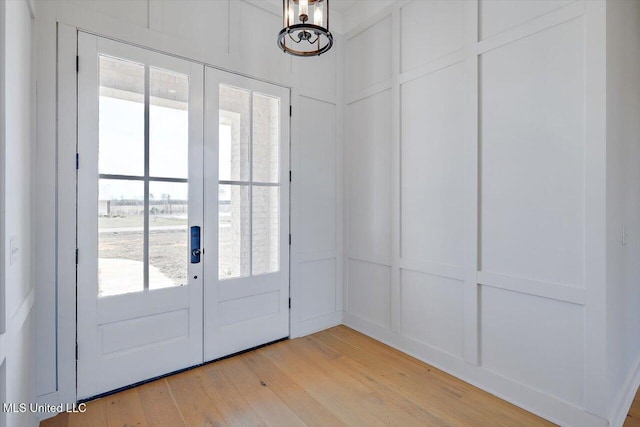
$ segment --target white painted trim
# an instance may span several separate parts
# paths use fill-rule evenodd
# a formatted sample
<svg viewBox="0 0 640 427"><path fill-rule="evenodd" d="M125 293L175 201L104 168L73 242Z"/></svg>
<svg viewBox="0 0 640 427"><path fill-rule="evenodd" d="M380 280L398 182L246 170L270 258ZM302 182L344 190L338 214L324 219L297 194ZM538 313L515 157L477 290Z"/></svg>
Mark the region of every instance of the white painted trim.
<svg viewBox="0 0 640 427"><path fill-rule="evenodd" d="M472 52L472 47L476 45L478 40L479 14L479 2L466 2L466 26L468 31L466 35L465 80L467 99L465 99L465 130L466 148L463 160L465 167L465 179L468 183L465 187L464 201L465 205L464 228L465 241L464 246L464 260L463 264L464 274L463 307L464 312L463 327L464 339L463 356L465 361L473 365L480 365L479 288L477 282L477 272L479 261L479 205L480 195L478 190L480 182L479 101L479 67L478 56ZM450 60L456 59L454 54Z"/></svg>
<svg viewBox="0 0 640 427"><path fill-rule="evenodd" d="M389 294L389 310L390 330L400 333L402 329L402 293L400 260L401 254L401 220L402 216L401 197L402 176L401 155L401 89L399 81L401 62L399 45L401 40L400 13L398 5L394 4L391 13L391 105L390 146L389 156L391 160L390 165L390 197L389 216L391 224L390 231L390 240L391 246L390 250L391 260Z"/></svg>
<svg viewBox="0 0 640 427"><path fill-rule="evenodd" d="M56 194L57 216L56 225L58 234L57 249L57 334L58 338L57 353L57 387L59 403L73 403L77 401L76 386L76 365L75 361L76 337L76 265L75 260L76 238L76 177L75 158L77 147L77 95L77 78L75 58L77 51L77 32L74 27L58 23L58 52L56 73L57 95L56 104L57 116L55 124L57 131L57 183Z"/></svg>
<svg viewBox="0 0 640 427"><path fill-rule="evenodd" d="M400 269L413 271L462 281L466 280L467 272L463 267L448 265L425 261L402 258L398 260Z"/></svg>
<svg viewBox="0 0 640 427"><path fill-rule="evenodd" d="M5 182L6 178L5 143L6 134L5 129L6 114L5 109L6 102L5 87L5 68L6 20L6 1L0 2L0 34L2 37L0 44L0 127L3 131L0 134L0 366L4 360L6 344L6 339L4 339L7 327L6 300L6 293L5 246L5 225L6 221L5 216Z"/></svg>
<svg viewBox="0 0 640 427"><path fill-rule="evenodd" d="M533 35L561 24L579 17L585 14L585 1L576 1L565 6L545 14L540 17L518 26L492 36L478 42L476 47L478 56L490 51Z"/></svg>
<svg viewBox="0 0 640 427"><path fill-rule="evenodd" d="M403 84L416 79L447 68L467 60L469 56L469 50L466 48L462 48L452 53L430 61L420 67L402 72L399 77L399 83Z"/></svg>
<svg viewBox="0 0 640 427"><path fill-rule="evenodd" d="M385 91L393 88L393 79L389 79L382 82L366 88L362 90L346 95L346 104L348 105L375 95Z"/></svg>
<svg viewBox="0 0 640 427"><path fill-rule="evenodd" d="M335 152L336 172L337 175L335 184L336 194L336 210L335 214L336 222L336 249L337 253L336 266L336 292L335 311L340 312L344 309L345 279L345 226L346 211L345 210L345 181L344 177L345 167L345 113L346 107L344 95L345 91L345 86L346 66L345 55L346 51L345 47L346 39L340 35L337 39L337 57L335 73L336 73L336 90L338 102L336 108L336 148Z"/></svg>
<svg viewBox="0 0 640 427"><path fill-rule="evenodd" d="M319 92L308 89L301 89L297 92L299 96L314 100L331 104L336 105L338 104L338 99L339 97L333 94Z"/></svg>
<svg viewBox="0 0 640 427"><path fill-rule="evenodd" d="M327 260L332 259L336 259L338 255L337 250L328 250L326 251L318 251L300 252L296 252L292 251L291 258L292 262L299 263L303 263L319 261Z"/></svg>
<svg viewBox="0 0 640 427"><path fill-rule="evenodd" d="M633 402L635 396L640 386L640 357L638 357L635 362L630 368L625 382L616 395L611 405L612 410L609 416L610 424L611 427L622 427Z"/></svg>
<svg viewBox="0 0 640 427"><path fill-rule="evenodd" d="M606 230L606 73L606 3L602 1L586 1L584 33L585 71L584 75L585 101L584 184L585 191L584 200L584 281L585 293L584 360L584 402L585 410L603 418L608 416L608 389L606 331L607 324L606 307L607 296L606 251L607 247Z"/></svg>
<svg viewBox="0 0 640 427"><path fill-rule="evenodd" d="M32 20L36 19L36 11L35 4L34 0L25 0L27 3L29 9L30 15Z"/></svg>
<svg viewBox="0 0 640 427"><path fill-rule="evenodd" d="M20 305L14 312L11 316L9 322L8 329L10 334L16 333L16 332L21 330L33 307L35 302L35 288L36 287L32 286L29 291L27 295L22 301Z"/></svg>
<svg viewBox="0 0 640 427"><path fill-rule="evenodd" d="M300 262L300 257L305 258L305 255L298 251L298 243L295 237L300 235L299 213L299 206L292 200L298 195L298 190L296 182L297 171L302 167L300 155L300 141L304 139L304 134L297 121L293 120L291 115L289 132L290 140L290 169L292 176L290 187L291 202L289 206L290 212L290 219L289 224L291 236L291 244L289 245L290 257L289 272L291 307L289 310L289 337L294 338L300 315L296 303L299 299L301 291L301 284L293 280L299 276ZM290 104L296 115L301 109L301 97L299 89L293 88L290 94ZM307 259L315 259L319 254L315 253L306 255Z"/></svg>
<svg viewBox="0 0 640 427"><path fill-rule="evenodd" d="M381 266L392 267L392 261L388 259L384 259L373 256L360 256L354 255L347 253L347 260L350 260L372 264L380 265Z"/></svg>
<svg viewBox="0 0 640 427"><path fill-rule="evenodd" d="M349 313L344 313L343 324L437 368L487 392L553 422L562 426L583 427L605 427L609 425L606 420L586 412L580 407L560 400L524 384L502 376L481 367L475 366L447 353L421 342L400 335Z"/></svg>
<svg viewBox="0 0 640 427"><path fill-rule="evenodd" d="M13 341L14 335L21 331L26 320L31 313L35 302L35 287L32 287L27 295L23 300L18 308L13 312L8 320L6 331L0 335L0 365L6 360L7 352L7 345Z"/></svg>
<svg viewBox="0 0 640 427"><path fill-rule="evenodd" d="M290 338L297 338L311 334L339 325L343 323L343 311L337 311L335 312L322 315L308 319L302 320L291 324L290 334Z"/></svg>
<svg viewBox="0 0 640 427"><path fill-rule="evenodd" d="M6 359L6 348L8 339L8 335L5 331L5 333L0 334L0 366Z"/></svg>
<svg viewBox="0 0 640 427"><path fill-rule="evenodd" d="M487 272L478 271L477 274L477 282L482 285L536 296L543 297L575 304L584 305L586 298L586 293L584 289L566 285L534 280Z"/></svg>

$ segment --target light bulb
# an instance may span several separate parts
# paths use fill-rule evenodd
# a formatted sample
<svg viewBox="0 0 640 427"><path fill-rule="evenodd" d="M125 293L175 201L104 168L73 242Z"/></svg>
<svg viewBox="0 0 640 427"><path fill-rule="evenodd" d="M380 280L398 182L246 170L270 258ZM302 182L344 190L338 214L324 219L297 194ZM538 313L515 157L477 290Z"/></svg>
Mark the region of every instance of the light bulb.
<svg viewBox="0 0 640 427"><path fill-rule="evenodd" d="M300 21L304 22L308 20L308 0L299 0L299 15Z"/></svg>
<svg viewBox="0 0 640 427"><path fill-rule="evenodd" d="M323 26L323 9L320 1L317 1L315 6L314 15L314 24L319 26Z"/></svg>

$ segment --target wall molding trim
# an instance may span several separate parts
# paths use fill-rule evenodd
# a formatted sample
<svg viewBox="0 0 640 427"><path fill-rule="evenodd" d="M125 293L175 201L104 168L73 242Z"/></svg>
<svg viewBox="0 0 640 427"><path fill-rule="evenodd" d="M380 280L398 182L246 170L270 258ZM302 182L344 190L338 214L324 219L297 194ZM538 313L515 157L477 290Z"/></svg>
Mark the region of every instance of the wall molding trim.
<svg viewBox="0 0 640 427"><path fill-rule="evenodd" d="M586 293L585 289L567 285L528 279L500 274L478 271L477 276L478 284L491 287L537 296L580 305L585 305Z"/></svg>
<svg viewBox="0 0 640 427"><path fill-rule="evenodd" d="M33 285L24 299L18 308L11 316L9 321L9 325L8 332L11 334L21 330L25 322L32 310L34 306L35 300L35 288Z"/></svg>

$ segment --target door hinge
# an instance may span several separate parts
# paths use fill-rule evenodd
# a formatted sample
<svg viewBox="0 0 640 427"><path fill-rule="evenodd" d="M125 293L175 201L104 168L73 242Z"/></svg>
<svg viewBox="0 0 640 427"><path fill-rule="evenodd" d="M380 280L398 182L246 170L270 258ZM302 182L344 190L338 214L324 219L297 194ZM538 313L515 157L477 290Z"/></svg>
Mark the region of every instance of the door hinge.
<svg viewBox="0 0 640 427"><path fill-rule="evenodd" d="M289 182L292 182L292 172L290 169L289 174Z"/></svg>
<svg viewBox="0 0 640 427"><path fill-rule="evenodd" d="M79 55L77 55L76 58L76 71L79 72Z"/></svg>
<svg viewBox="0 0 640 427"><path fill-rule="evenodd" d="M78 248L76 248L75 253L75 261L76 265L78 264L79 256L79 252Z"/></svg>
<svg viewBox="0 0 640 427"><path fill-rule="evenodd" d="M291 298L289 298L288 300L289 310L291 307Z"/></svg>
<svg viewBox="0 0 640 427"><path fill-rule="evenodd" d="M79 153L76 153L76 170L80 169L79 168Z"/></svg>
<svg viewBox="0 0 640 427"><path fill-rule="evenodd" d="M290 118L292 115L292 105L290 105Z"/></svg>
<svg viewBox="0 0 640 427"><path fill-rule="evenodd" d="M75 350L75 360L78 361L78 344L76 341Z"/></svg>
<svg viewBox="0 0 640 427"><path fill-rule="evenodd" d="M293 235L289 234L289 245L293 244L292 243L292 236Z"/></svg>

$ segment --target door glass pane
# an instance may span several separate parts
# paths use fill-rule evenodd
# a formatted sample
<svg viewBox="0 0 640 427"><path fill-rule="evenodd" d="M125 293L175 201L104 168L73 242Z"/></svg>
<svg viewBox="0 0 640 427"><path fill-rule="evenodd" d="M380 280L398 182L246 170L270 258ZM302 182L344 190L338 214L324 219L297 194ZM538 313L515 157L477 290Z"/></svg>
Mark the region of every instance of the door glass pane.
<svg viewBox="0 0 640 427"><path fill-rule="evenodd" d="M225 279L250 276L250 218L249 185L220 185L218 198L219 208L219 279Z"/></svg>
<svg viewBox="0 0 640 427"><path fill-rule="evenodd" d="M188 178L188 108L189 86L188 76L154 68L150 68L150 83L149 138L150 176L157 177Z"/></svg>
<svg viewBox="0 0 640 427"><path fill-rule="evenodd" d="M253 275L275 272L279 270L279 188L274 186L253 186L252 229L252 269Z"/></svg>
<svg viewBox="0 0 640 427"><path fill-rule="evenodd" d="M99 55L99 172L103 174L113 174L142 176L144 172L144 85L145 73L144 66L133 62Z"/></svg>
<svg viewBox="0 0 640 427"><path fill-rule="evenodd" d="M187 275L189 248L188 217L188 183L158 182L151 181L149 188L149 289L157 289L188 284Z"/></svg>
<svg viewBox="0 0 640 427"><path fill-rule="evenodd" d="M253 95L253 138L252 142L253 148L252 153L253 157L253 182L267 182L274 183L278 182L279 166L279 100L280 99L255 93Z"/></svg>
<svg viewBox="0 0 640 427"><path fill-rule="evenodd" d="M98 222L98 296L102 297L142 291L144 287L143 249L144 241L144 185L142 181L99 179Z"/></svg>
<svg viewBox="0 0 640 427"><path fill-rule="evenodd" d="M249 144L251 123L250 110L251 92L223 85L220 85L219 94L219 121L220 125L219 144L219 180L249 181Z"/></svg>

